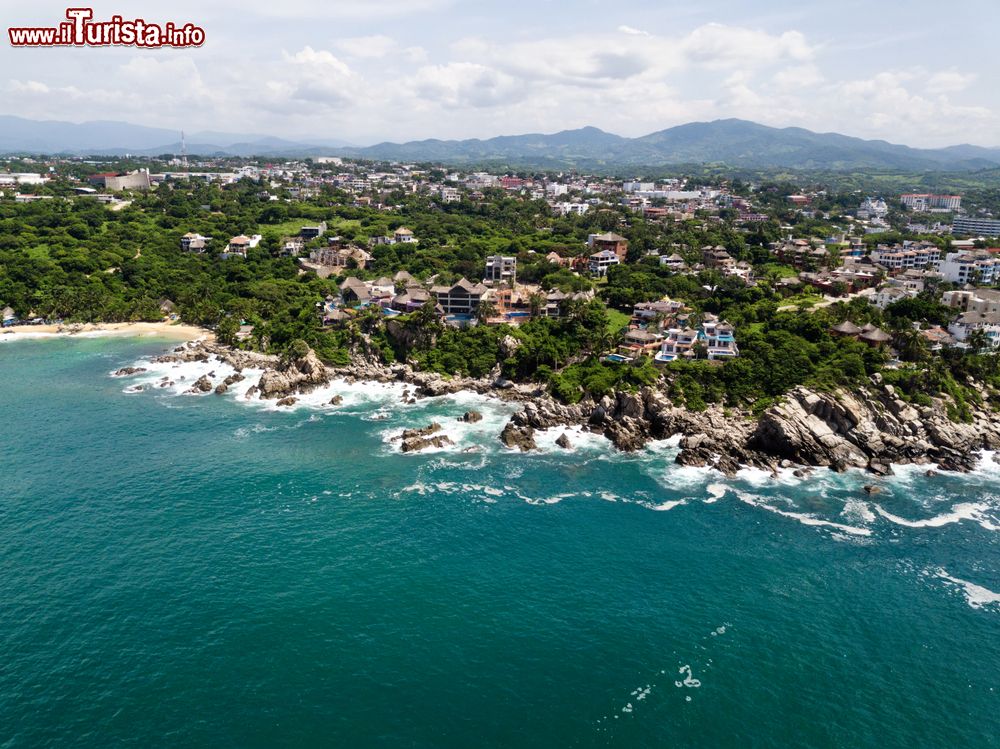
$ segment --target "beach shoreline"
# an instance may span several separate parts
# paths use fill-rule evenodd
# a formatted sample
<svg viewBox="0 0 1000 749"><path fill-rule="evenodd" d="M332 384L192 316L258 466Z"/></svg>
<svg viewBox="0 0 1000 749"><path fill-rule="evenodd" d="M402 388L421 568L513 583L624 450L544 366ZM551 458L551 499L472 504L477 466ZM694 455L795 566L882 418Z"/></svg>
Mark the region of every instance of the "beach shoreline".
<svg viewBox="0 0 1000 749"><path fill-rule="evenodd" d="M163 322L88 323L77 324L20 325L0 330L0 341L9 340L41 339L73 336L90 337L119 336L123 337L158 336L166 337L179 341L204 341L213 342L216 338L212 331L197 326L180 323Z"/></svg>

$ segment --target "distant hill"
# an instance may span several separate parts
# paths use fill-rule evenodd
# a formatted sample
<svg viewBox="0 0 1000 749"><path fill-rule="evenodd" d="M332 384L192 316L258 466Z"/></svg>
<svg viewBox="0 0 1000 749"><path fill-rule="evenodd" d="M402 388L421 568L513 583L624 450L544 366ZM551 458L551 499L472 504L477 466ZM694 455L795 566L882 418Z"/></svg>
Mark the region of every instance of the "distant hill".
<svg viewBox="0 0 1000 749"><path fill-rule="evenodd" d="M265 135L212 132L188 133L185 141L190 155L301 157L319 155L337 155L376 160L439 162L452 165L493 164L556 169L570 167L607 171L623 167L632 168L711 164L750 169L835 170L885 170L902 172L971 171L1000 167L1000 148L960 145L937 149L918 149L877 140L868 140L831 133L817 133L800 128L775 128L735 119L681 125L636 138L627 138L589 127L549 134L532 134L468 140L425 140L354 148L334 139L318 138L307 143L279 139ZM31 120L0 115L0 153L62 153L78 155L155 155L180 152L179 131L106 121L75 123Z"/></svg>
<svg viewBox="0 0 1000 749"><path fill-rule="evenodd" d="M418 141L401 144L383 143L366 148L346 149L344 153L361 158L437 161L457 164L502 161L527 165L542 161L582 167L599 165L646 166L716 163L751 169L775 168L848 170L855 169L884 169L904 171L972 170L1000 166L1000 150L965 145L941 149L917 149L881 141L870 141L832 133L820 134L799 128L774 128L742 120L731 119L711 122L686 124L632 139L613 135L594 128L565 131L551 135L505 136L486 140Z"/></svg>
<svg viewBox="0 0 1000 749"><path fill-rule="evenodd" d="M94 121L82 123L31 120L14 116L0 115L0 153L35 153L85 155L117 155L130 154L152 156L167 153L180 153L180 131L150 127L115 121ZM322 139L319 143L310 144L280 139L265 135L210 132L187 132L185 138L188 153L193 155L272 156L284 155L295 156L329 152L350 145L343 141Z"/></svg>

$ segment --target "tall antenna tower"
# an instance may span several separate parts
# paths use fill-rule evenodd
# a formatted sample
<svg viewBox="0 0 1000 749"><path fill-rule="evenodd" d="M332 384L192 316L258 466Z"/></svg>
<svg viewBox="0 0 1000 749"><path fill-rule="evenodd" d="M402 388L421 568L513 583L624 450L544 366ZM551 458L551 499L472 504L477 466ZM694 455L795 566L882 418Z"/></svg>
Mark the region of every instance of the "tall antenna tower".
<svg viewBox="0 0 1000 749"><path fill-rule="evenodd" d="M181 136L181 153L182 167L185 173L189 172L188 171L188 162L186 146L185 134L182 129Z"/></svg>

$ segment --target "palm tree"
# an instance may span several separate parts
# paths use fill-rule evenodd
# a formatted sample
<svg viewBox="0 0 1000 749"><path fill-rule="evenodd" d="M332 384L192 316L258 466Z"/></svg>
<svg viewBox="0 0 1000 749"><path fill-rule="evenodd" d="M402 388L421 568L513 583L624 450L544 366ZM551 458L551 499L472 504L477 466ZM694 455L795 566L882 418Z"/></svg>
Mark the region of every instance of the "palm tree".
<svg viewBox="0 0 1000 749"><path fill-rule="evenodd" d="M983 329L978 328L969 333L967 339L967 343L971 351L976 354L980 354L986 350L992 348L992 341Z"/></svg>
<svg viewBox="0 0 1000 749"><path fill-rule="evenodd" d="M919 331L912 327L908 327L898 332L895 337L895 344L901 358L906 361L915 362L922 361L927 357L928 351L926 339L921 335Z"/></svg>
<svg viewBox="0 0 1000 749"><path fill-rule="evenodd" d="M530 313L532 318L537 318L541 315L547 304L547 300L545 296L539 293L530 294L529 301L528 299Z"/></svg>
<svg viewBox="0 0 1000 749"><path fill-rule="evenodd" d="M478 303L476 310L476 318L478 322L485 323L489 318L494 317L497 313L497 308L491 301L484 299Z"/></svg>

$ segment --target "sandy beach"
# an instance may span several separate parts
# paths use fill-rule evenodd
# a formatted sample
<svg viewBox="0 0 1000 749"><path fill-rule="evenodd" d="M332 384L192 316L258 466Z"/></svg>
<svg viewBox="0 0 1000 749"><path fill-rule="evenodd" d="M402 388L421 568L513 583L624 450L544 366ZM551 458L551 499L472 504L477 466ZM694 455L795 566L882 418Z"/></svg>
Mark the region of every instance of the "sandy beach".
<svg viewBox="0 0 1000 749"><path fill-rule="evenodd" d="M162 336L181 341L190 341L202 339L214 340L214 333L206 329L187 324L164 322L136 322L134 323L114 323L47 325L22 325L0 330L0 340L9 339L44 338L48 337L77 335L86 337L105 336Z"/></svg>

